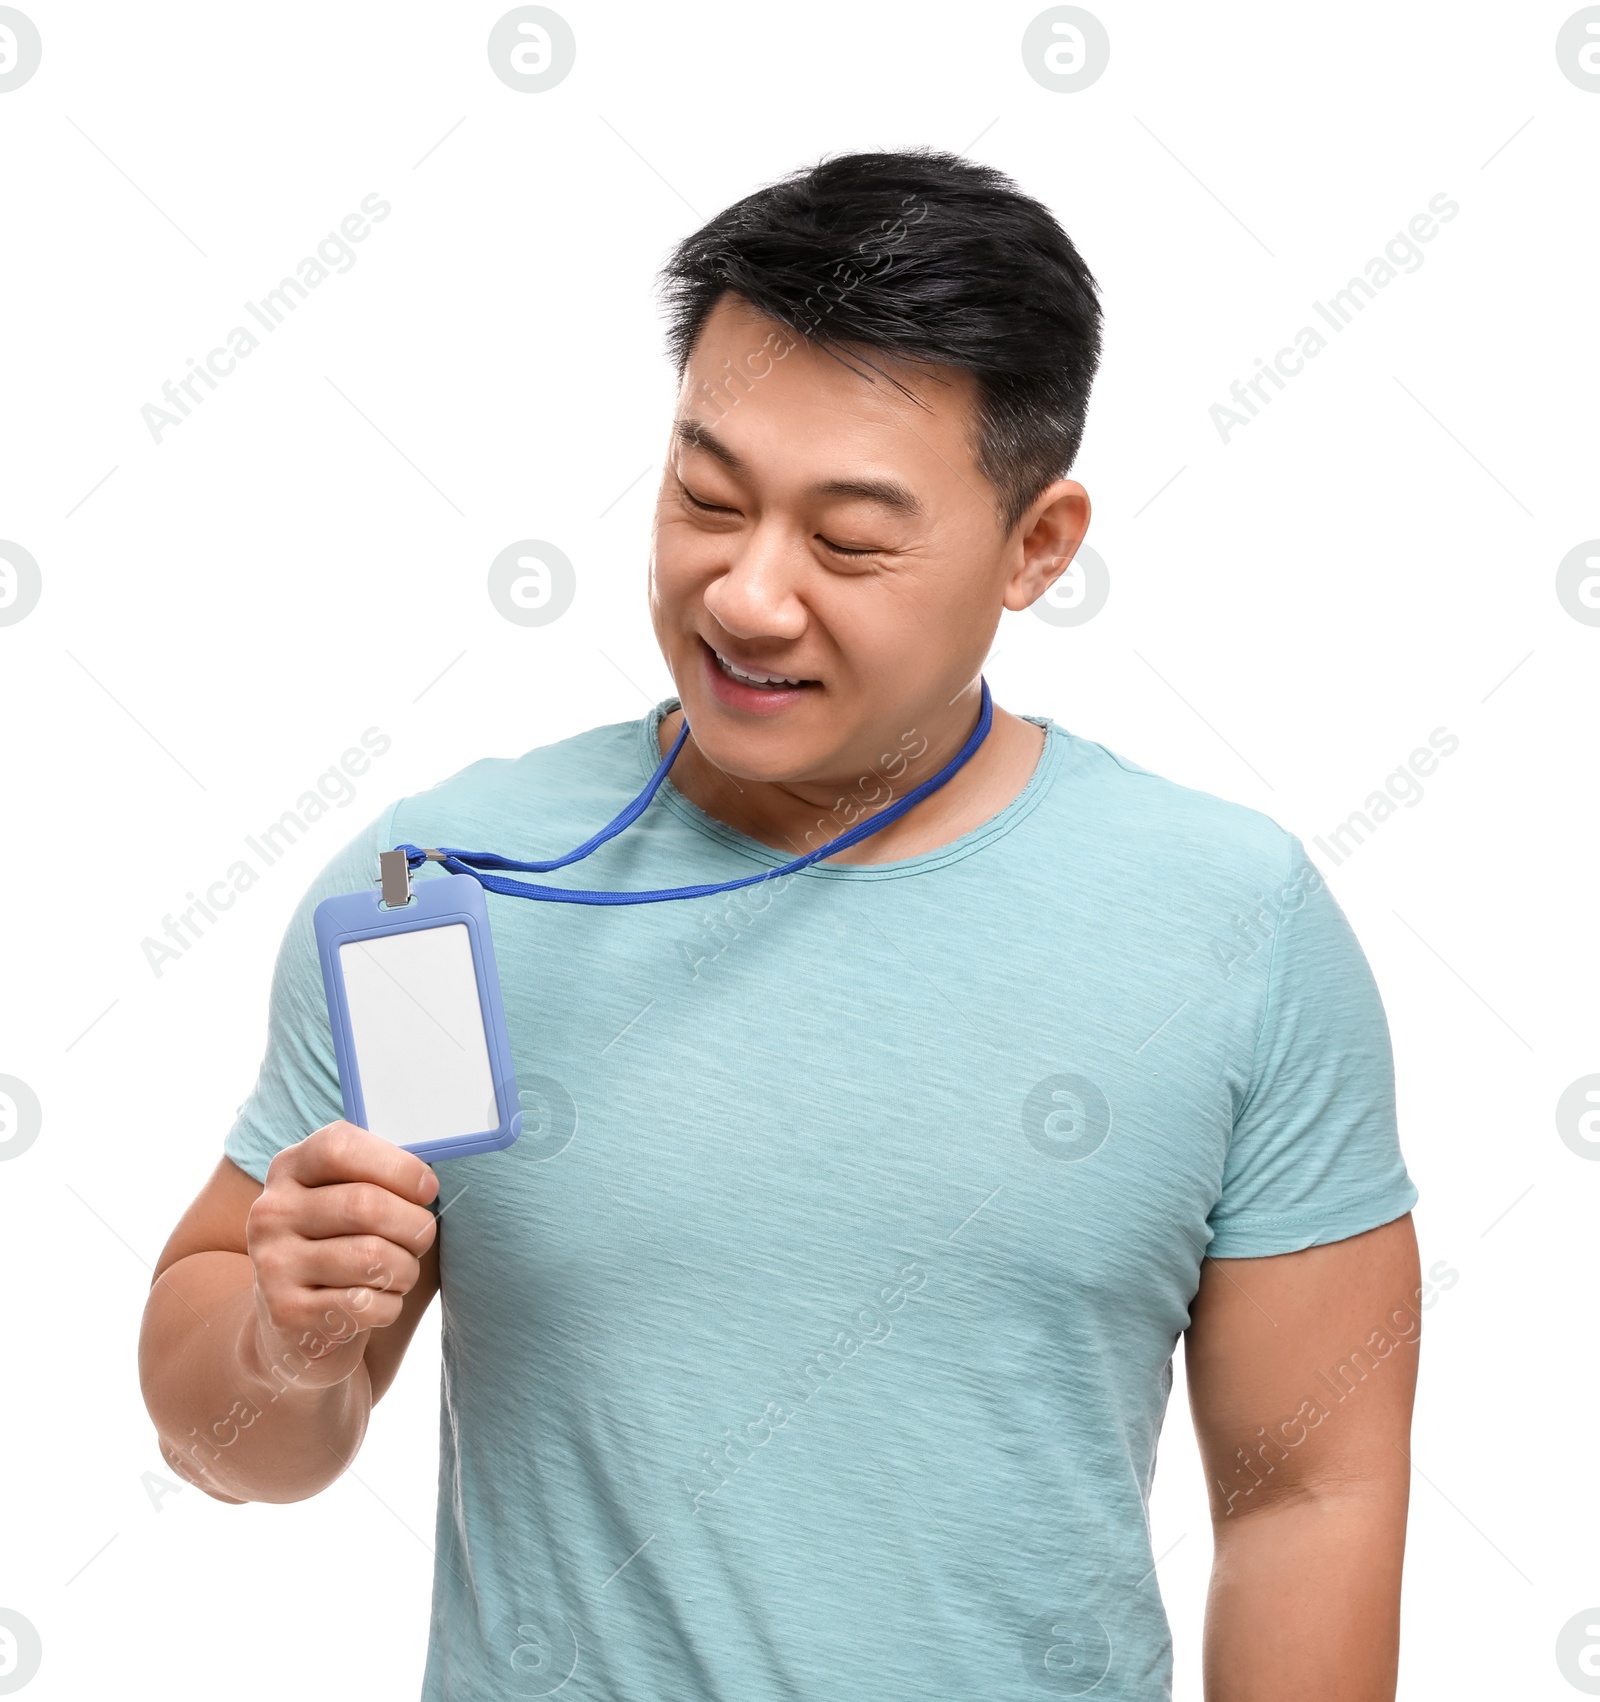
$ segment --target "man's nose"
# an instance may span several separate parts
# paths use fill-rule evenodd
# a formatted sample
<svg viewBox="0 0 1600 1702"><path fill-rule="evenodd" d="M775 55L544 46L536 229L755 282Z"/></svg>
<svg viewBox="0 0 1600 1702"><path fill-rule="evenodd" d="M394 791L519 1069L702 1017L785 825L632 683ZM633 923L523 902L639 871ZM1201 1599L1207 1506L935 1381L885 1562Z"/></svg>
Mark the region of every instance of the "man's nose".
<svg viewBox="0 0 1600 1702"><path fill-rule="evenodd" d="M746 639L797 639L805 629L807 614L798 590L804 567L803 545L777 525L764 521L739 541L726 569L706 588L703 601L709 612L730 635Z"/></svg>

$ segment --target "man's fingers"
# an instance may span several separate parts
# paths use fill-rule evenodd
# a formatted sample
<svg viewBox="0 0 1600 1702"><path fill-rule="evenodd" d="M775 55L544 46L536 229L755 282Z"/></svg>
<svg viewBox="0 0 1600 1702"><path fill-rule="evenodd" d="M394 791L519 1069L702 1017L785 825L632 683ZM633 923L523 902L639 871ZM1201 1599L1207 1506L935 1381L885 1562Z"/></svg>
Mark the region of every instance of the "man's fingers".
<svg viewBox="0 0 1600 1702"><path fill-rule="evenodd" d="M388 1326L400 1316L405 1295L352 1284L331 1287L295 1286L275 1294L268 1308L271 1324L277 1329L299 1339L295 1346L316 1356L353 1339L358 1333ZM305 1342L306 1335L317 1339L310 1345Z"/></svg>
<svg viewBox="0 0 1600 1702"><path fill-rule="evenodd" d="M311 1240L357 1235L377 1236L419 1257L432 1245L437 1233L437 1220L425 1206L411 1203L373 1182L334 1183L305 1191L295 1200L294 1221L296 1233Z"/></svg>
<svg viewBox="0 0 1600 1702"><path fill-rule="evenodd" d="M313 1188L340 1182L368 1182L384 1188L404 1199L426 1205L438 1195L438 1176L420 1159L388 1141L345 1122L336 1122L319 1129L305 1140L279 1154L273 1162L304 1187Z"/></svg>
<svg viewBox="0 0 1600 1702"><path fill-rule="evenodd" d="M420 1275L420 1261L401 1247L369 1234L306 1242L296 1262L295 1279L298 1285L314 1288L376 1290L402 1297L415 1285Z"/></svg>

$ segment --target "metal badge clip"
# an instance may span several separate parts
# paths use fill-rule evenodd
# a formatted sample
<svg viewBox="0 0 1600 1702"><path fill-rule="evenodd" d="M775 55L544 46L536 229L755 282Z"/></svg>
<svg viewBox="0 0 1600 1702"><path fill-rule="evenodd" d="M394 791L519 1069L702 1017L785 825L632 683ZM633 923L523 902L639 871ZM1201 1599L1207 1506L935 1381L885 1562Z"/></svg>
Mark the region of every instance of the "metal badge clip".
<svg viewBox="0 0 1600 1702"><path fill-rule="evenodd" d="M407 854L401 849L379 851L382 904L389 908L402 908L411 902L409 863Z"/></svg>

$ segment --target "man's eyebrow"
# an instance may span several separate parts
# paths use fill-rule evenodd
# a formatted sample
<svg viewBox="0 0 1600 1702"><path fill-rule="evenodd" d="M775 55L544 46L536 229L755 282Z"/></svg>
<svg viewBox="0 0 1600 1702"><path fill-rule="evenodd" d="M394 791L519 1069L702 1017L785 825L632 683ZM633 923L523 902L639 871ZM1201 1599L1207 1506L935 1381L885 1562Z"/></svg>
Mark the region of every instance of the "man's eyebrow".
<svg viewBox="0 0 1600 1702"><path fill-rule="evenodd" d="M910 517L920 517L924 512L923 504L909 488L893 480L870 478L829 480L815 487L816 495L871 501L900 514Z"/></svg>
<svg viewBox="0 0 1600 1702"><path fill-rule="evenodd" d="M746 472L745 463L704 423L692 419L680 418L674 421L673 432L675 441L683 447L702 449L736 475Z"/></svg>
<svg viewBox="0 0 1600 1702"><path fill-rule="evenodd" d="M867 478L832 478L813 487L813 494L823 497L871 501L896 513L911 517L921 517L925 512L922 502L908 487L893 479ZM704 450L734 474L745 474L746 464L703 422L680 417L673 424L674 439L684 447Z"/></svg>

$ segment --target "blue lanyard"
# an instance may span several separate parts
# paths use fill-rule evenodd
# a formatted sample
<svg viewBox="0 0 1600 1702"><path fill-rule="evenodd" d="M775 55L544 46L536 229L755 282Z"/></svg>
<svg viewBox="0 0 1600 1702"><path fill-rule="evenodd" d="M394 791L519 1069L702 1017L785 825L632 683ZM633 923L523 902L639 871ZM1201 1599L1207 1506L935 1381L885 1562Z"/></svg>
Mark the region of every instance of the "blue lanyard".
<svg viewBox="0 0 1600 1702"><path fill-rule="evenodd" d="M976 752L993 725L992 699L986 680L981 680L981 708L978 722L965 743L944 768L891 805L813 851L759 874L720 882L646 891L592 891L527 883L480 871L499 869L541 874L580 861L635 822L648 806L665 779L690 732L687 720L641 793L615 819L572 852L547 861L518 861L487 852L468 852L451 848L422 848L406 842L394 848L406 853L408 870L427 860L437 862L452 873L472 875L489 892L528 899L595 905L622 905L707 897L792 874L855 845L895 821L954 776Z"/></svg>

